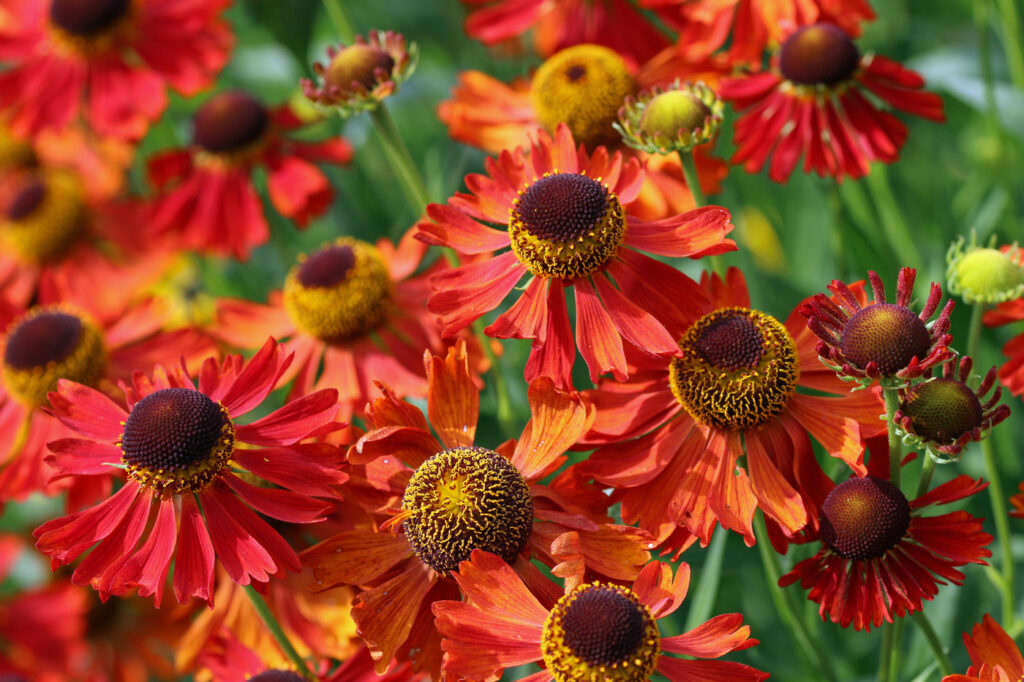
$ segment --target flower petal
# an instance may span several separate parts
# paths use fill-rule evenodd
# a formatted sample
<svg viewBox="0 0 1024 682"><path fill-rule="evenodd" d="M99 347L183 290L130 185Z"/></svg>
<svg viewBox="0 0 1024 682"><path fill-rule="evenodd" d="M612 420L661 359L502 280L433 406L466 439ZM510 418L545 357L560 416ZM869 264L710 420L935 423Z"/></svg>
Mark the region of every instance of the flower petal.
<svg viewBox="0 0 1024 682"><path fill-rule="evenodd" d="M407 562L402 572L374 588L361 593L356 599L352 608L352 616L375 661L375 671L382 675L390 665L395 653L409 636L426 597L437 580L436 574L417 558Z"/></svg>
<svg viewBox="0 0 1024 682"><path fill-rule="evenodd" d="M313 568L318 581L314 591L328 590L339 585L365 585L384 574L395 565L412 555L411 547L405 537L386 532L377 532L365 530L353 530L341 532L301 553L303 564Z"/></svg>
<svg viewBox="0 0 1024 682"><path fill-rule="evenodd" d="M337 402L338 392L334 389L323 389L288 403L264 417L249 424L236 426L236 440L254 445L269 446L290 445L298 441L323 432L322 428L330 425L339 407ZM333 425L339 428L343 427L341 423Z"/></svg>
<svg viewBox="0 0 1024 682"><path fill-rule="evenodd" d="M443 444L449 448L473 446L479 412L479 393L469 369L465 339L460 338L443 359L426 351L425 364L428 381L428 417Z"/></svg>
<svg viewBox="0 0 1024 682"><path fill-rule="evenodd" d="M547 377L542 377L531 382L528 391L531 419L524 428L511 460L513 464L528 481L538 480L558 466L566 459L562 455L586 432L592 420L592 413L579 393L559 391L555 388L553 380Z"/></svg>
<svg viewBox="0 0 1024 682"><path fill-rule="evenodd" d="M213 606L215 552L204 520L192 495L184 495L182 499L181 517L179 529L178 550L175 560L173 586L177 600L182 604L190 597L203 599Z"/></svg>
<svg viewBox="0 0 1024 682"><path fill-rule="evenodd" d="M263 488L252 485L229 473L223 473L221 478L241 499L265 516L292 523L313 523L325 520L327 513L333 509L332 505L288 490L273 488Z"/></svg>

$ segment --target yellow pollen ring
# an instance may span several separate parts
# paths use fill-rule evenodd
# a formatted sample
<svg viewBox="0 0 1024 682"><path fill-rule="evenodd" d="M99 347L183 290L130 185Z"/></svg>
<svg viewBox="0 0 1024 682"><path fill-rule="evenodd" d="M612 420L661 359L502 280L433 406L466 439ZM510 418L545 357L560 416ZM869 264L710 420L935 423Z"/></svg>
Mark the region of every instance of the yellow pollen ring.
<svg viewBox="0 0 1024 682"><path fill-rule="evenodd" d="M794 392L799 375L799 361L794 341L784 326L773 317L755 310L735 307L717 310L702 317L687 330L679 344L684 356L672 359L669 369L670 387L677 400L694 419L713 427L733 431L763 425L784 410ZM696 348L702 333L725 318L747 318L760 332L761 352L753 366L721 367L707 360Z"/></svg>
<svg viewBox="0 0 1024 682"><path fill-rule="evenodd" d="M370 332L384 320L392 297L393 285L387 268L377 249L369 243L347 237L340 237L329 246L346 246L352 249L354 261L343 280L331 286L304 286L299 279L299 272L307 259L307 255L300 256L297 264L289 273L284 284L284 305L292 321L305 333L328 342L341 342Z"/></svg>
<svg viewBox="0 0 1024 682"><path fill-rule="evenodd" d="M533 234L520 215L518 209L520 199L538 179L519 191L517 200L510 209L508 229L512 249L520 262L535 276L570 280L587 276L601 269L617 252L624 239L626 228L625 212L619 200L606 184L602 183L607 191L607 207L601 219L583 235L564 241L539 237ZM544 173L544 178L558 174L558 170Z"/></svg>
<svg viewBox="0 0 1024 682"><path fill-rule="evenodd" d="M18 260L30 265L41 265L56 260L65 254L84 229L85 213L81 187L76 177L71 173L59 170L52 170L39 177L45 187L45 193L39 204L28 214L16 220L4 215L0 224L0 249L13 253Z"/></svg>

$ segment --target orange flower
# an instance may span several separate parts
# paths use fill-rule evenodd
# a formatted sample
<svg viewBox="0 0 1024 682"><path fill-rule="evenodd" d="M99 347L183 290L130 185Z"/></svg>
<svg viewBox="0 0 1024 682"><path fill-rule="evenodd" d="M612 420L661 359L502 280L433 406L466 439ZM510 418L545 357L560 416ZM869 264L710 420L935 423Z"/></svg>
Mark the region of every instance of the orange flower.
<svg viewBox="0 0 1024 682"><path fill-rule="evenodd" d="M419 409L399 399L385 386L366 414L370 428L348 453L352 465L375 463L376 485L390 493L389 509L400 502L402 508L383 524L396 530L395 534L359 529L344 531L304 552L303 561L314 568L319 590L346 583L366 588L356 599L352 614L382 673L396 655L399 661L411 660L418 671L436 671L440 666L439 636L431 625L430 605L438 599L458 597L457 587L447 576L475 549L485 549L501 556L545 600L553 587L527 558L532 554L562 575L577 576L583 571L615 580L633 580L649 557L650 536L636 529L612 524L605 514L609 500L599 490L562 480L544 486L538 482L565 462L564 451L587 430L591 415L579 394L556 391L547 377L531 383L528 394L532 417L519 441L509 441L492 450L475 445L479 397L468 368L465 344L461 339L445 358L425 355L429 385L427 419Z"/></svg>
<svg viewBox="0 0 1024 682"><path fill-rule="evenodd" d="M532 682L570 682L589 679L614 680L643 680L656 671L672 682L709 679L753 682L767 678L768 674L737 662L679 659L665 655L673 652L698 659L712 659L757 645L739 613L717 616L686 633L672 637L661 637L656 621L673 613L685 601L691 571L686 563L681 564L674 577L668 563L648 562L629 588L607 583L586 583L571 588L552 606L544 606L511 567L498 557L482 550L474 550L469 561L463 561L454 577L467 601L438 601L433 606L437 628L442 633L446 673L466 679L483 680L500 676L505 668L543 661L546 671L527 677Z"/></svg>
<svg viewBox="0 0 1024 682"><path fill-rule="evenodd" d="M944 676L941 682L1010 682L1024 678L1024 658L1016 643L990 615L985 614L981 623L974 625L970 634L963 633L963 641L972 662L965 675L957 674Z"/></svg>
<svg viewBox="0 0 1024 682"><path fill-rule="evenodd" d="M602 445L580 468L583 473L617 489L625 522L637 522L663 542L680 526L707 544L717 524L743 534L748 546L755 542L751 521L757 506L790 537L814 519L805 497L824 476L816 462L808 434L857 473L864 473L862 429L870 435L884 428L878 417L885 411L877 394L867 390L853 393L817 360L814 338L796 309L784 323L751 307L746 284L740 271L731 267L724 282L716 275L701 281L709 299L700 318L680 337L681 356L665 360L635 355L636 369L627 383L604 381L586 394L598 410L594 426L583 443ZM740 467L737 460L746 452L746 468ZM815 396L797 391L798 386L815 391Z"/></svg>
<svg viewBox="0 0 1024 682"><path fill-rule="evenodd" d="M427 214L434 221L417 224L420 240L481 258L433 276L435 291L427 306L438 315L448 337L500 305L524 276L530 276L521 296L484 331L498 338L525 338L533 341L525 373L528 382L543 375L554 379L557 388L571 388L571 371L577 347L586 362L592 379L610 370L620 381L628 376L623 344L660 357L679 353L675 337L689 322L687 316L705 298L695 283L679 271L641 253L693 258L732 251L736 245L724 236L732 229L727 210L711 205L652 223L629 214L645 175L635 159L624 164L621 155L599 147L591 155L576 146L567 126L560 123L554 139L541 130L529 151L520 148L487 161L488 176L472 174L465 179L472 194L457 194L447 205L429 204ZM570 288L576 293L576 329L574 338L564 298ZM647 310L640 308L634 301L650 302Z"/></svg>

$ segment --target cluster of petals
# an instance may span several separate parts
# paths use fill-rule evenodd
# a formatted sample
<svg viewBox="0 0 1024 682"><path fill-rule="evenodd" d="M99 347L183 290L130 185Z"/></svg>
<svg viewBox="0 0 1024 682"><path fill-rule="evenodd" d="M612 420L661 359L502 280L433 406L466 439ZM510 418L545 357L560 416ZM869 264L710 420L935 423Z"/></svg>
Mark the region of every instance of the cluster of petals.
<svg viewBox="0 0 1024 682"><path fill-rule="evenodd" d="M1002 350L1007 359L999 369L998 376L1001 384L1007 388L1012 395L1018 396L1024 394L1024 331L1006 342ZM1001 303L994 309L986 311L983 316L983 321L986 326L994 327L1024 321L1024 298L1020 298Z"/></svg>
<svg viewBox="0 0 1024 682"><path fill-rule="evenodd" d="M963 641L971 661L971 665L965 674L955 674L944 676L941 682L1007 682L1024 677L1024 659L1018 646L1006 631L988 614L984 614L982 622L974 625L970 633L963 633Z"/></svg>

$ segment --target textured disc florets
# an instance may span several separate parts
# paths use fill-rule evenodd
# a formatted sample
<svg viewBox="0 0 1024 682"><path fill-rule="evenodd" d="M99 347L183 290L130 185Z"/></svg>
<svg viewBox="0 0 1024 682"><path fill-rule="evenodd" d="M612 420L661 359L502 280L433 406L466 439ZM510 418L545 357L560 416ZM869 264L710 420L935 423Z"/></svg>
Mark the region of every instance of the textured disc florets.
<svg viewBox="0 0 1024 682"><path fill-rule="evenodd" d="M247 93L239 91L230 91L217 94L208 99L195 114L193 120L193 142L208 152L216 154L226 154L240 151L258 142L270 124L269 112L261 102Z"/></svg>
<svg viewBox="0 0 1024 682"><path fill-rule="evenodd" d="M92 386L103 376L107 358L101 330L83 315L58 307L46 307L32 310L10 326L3 348L3 372L0 378L5 388L23 403L34 406L44 404L48 392L55 390L59 379L65 379Z"/></svg>
<svg viewBox="0 0 1024 682"><path fill-rule="evenodd" d="M909 502L899 488L886 480L870 476L862 478L852 478L834 488L822 506L820 524L822 541L833 551L847 560L867 560L880 557L901 541L908 528L911 520Z"/></svg>
<svg viewBox="0 0 1024 682"><path fill-rule="evenodd" d="M783 43L779 56L779 68L783 76L791 82L802 85L814 85L831 86L851 78L858 67L860 56L858 49L848 35L837 26L827 23L820 23L801 28L794 33Z"/></svg>
<svg viewBox="0 0 1024 682"><path fill-rule="evenodd" d="M86 218L81 189L75 175L61 170L49 170L28 179L16 190L4 216L0 218L0 250L28 264L37 265L47 264L61 259L77 241L83 230Z"/></svg>
<svg viewBox="0 0 1024 682"><path fill-rule="evenodd" d="M655 621L649 609L631 590L621 586L593 583L580 586L560 599L553 608L544 624L541 645L546 668L557 682L581 680L600 680L610 682L647 680L655 667L660 647L660 635Z"/></svg>
<svg viewBox="0 0 1024 682"><path fill-rule="evenodd" d="M585 276L599 269L617 252L625 233L624 211L616 196L602 183L585 175L570 173L554 173L536 180L523 190L510 210L509 232L512 248L519 260L535 275L567 279Z"/></svg>
<svg viewBox="0 0 1024 682"><path fill-rule="evenodd" d="M479 447L460 447L445 450L431 457L416 470L405 490L402 506L405 513L404 530L414 552L428 565L442 575L457 569L460 562L468 559L473 549L486 550L511 563L525 546L533 523L533 503L528 484L516 468L499 453Z"/></svg>
<svg viewBox="0 0 1024 682"><path fill-rule="evenodd" d="M872 362L876 363L879 373L883 376L892 376L909 365L914 356L922 360L929 354L931 343L929 331L923 321L909 309L901 305L885 303L877 303L861 310L847 321L841 335L840 350L847 359L858 368L863 368Z"/></svg>
<svg viewBox="0 0 1024 682"><path fill-rule="evenodd" d="M337 87L342 94L350 91L354 83L367 89L372 88L377 81L378 69L384 80L389 76L395 64L391 55L378 47L366 44L357 43L343 48L333 56L324 74L324 80L329 84Z"/></svg>
<svg viewBox="0 0 1024 682"><path fill-rule="evenodd" d="M235 430L225 408L201 392L186 388L175 387L156 391L139 400L132 408L118 443L122 451L122 460L130 476L158 494L168 489L174 492L197 491L206 486L227 464L233 451Z"/></svg>
<svg viewBox="0 0 1024 682"><path fill-rule="evenodd" d="M984 412L982 405L976 394L962 382L952 378L937 378L914 385L908 389L900 406L901 415L910 418L910 425L916 435L940 445L952 443L965 434L981 426Z"/></svg>
<svg viewBox="0 0 1024 682"><path fill-rule="evenodd" d="M367 242L344 237L314 253L302 256L286 278L284 290L284 304L291 318L297 326L310 335L328 342L344 342L372 331L385 319L391 299L393 285L388 270L376 248Z"/></svg>
<svg viewBox="0 0 1024 682"><path fill-rule="evenodd" d="M669 370L670 386L676 398L695 419L713 427L732 430L754 427L765 423L785 409L795 389L799 374L799 364L795 344L783 325L769 315L745 308L724 308L705 315L687 330L680 342L683 355L672 360Z"/></svg>
<svg viewBox="0 0 1024 682"><path fill-rule="evenodd" d="M127 14L130 6L130 0L53 0L50 9L50 18L54 25L73 35L83 37L91 37L111 27Z"/></svg>

